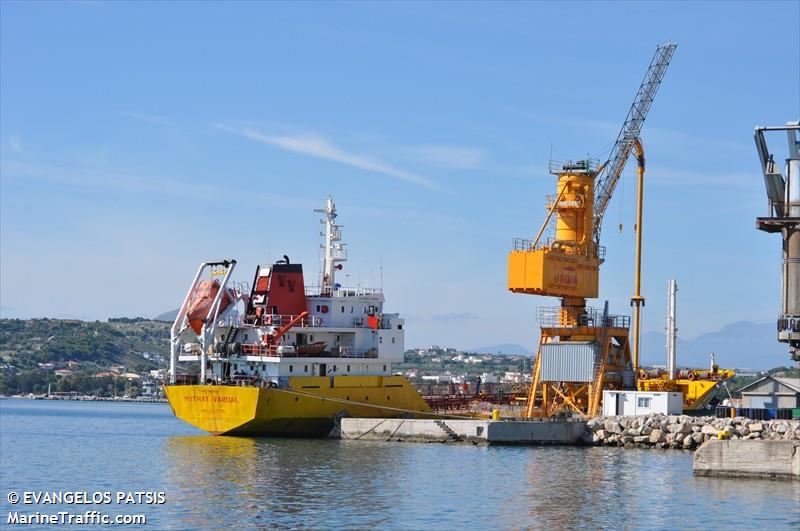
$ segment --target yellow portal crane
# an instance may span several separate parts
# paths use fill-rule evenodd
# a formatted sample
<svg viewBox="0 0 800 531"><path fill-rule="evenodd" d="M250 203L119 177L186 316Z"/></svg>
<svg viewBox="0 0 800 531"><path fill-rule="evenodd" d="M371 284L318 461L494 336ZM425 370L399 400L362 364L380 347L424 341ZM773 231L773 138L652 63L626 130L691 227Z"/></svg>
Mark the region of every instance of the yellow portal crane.
<svg viewBox="0 0 800 531"><path fill-rule="evenodd" d="M585 299L598 297L600 264L604 261L605 249L599 244L602 219L632 149L641 148L638 139L644 121L677 45L666 42L658 47L607 161L601 165L590 159L564 163L550 162L549 171L557 177L557 193L547 203L548 214L534 240L515 239L508 260L508 287L512 292L561 297L560 308L539 308L541 336L526 413L527 417L546 416L569 412L592 416L598 414L604 389L635 388L635 364L631 357L629 342L630 317L609 315L607 306L601 311L587 307ZM555 214L555 234L553 238L541 241ZM637 290L633 301L636 315L643 300ZM643 151L638 151L641 173L644 168Z"/></svg>

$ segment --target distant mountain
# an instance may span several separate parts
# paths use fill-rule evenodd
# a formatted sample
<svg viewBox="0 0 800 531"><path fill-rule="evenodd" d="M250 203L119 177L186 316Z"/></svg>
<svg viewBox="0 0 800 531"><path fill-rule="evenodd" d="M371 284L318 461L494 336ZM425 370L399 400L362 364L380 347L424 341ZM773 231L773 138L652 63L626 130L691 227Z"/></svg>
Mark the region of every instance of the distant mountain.
<svg viewBox="0 0 800 531"><path fill-rule="evenodd" d="M777 342L775 325L771 323L760 324L747 321L742 321L728 324L720 330L703 334L692 340L677 340L677 362L678 366L701 367L709 366L710 352L715 352L717 365L727 368L741 368L768 369L774 367L792 365L786 344ZM641 362L645 365L666 365L666 340L664 332L648 332L641 336Z"/></svg>
<svg viewBox="0 0 800 531"><path fill-rule="evenodd" d="M159 321L166 321L171 323L175 321L179 310L176 309L171 311L166 312L154 317L154 320Z"/></svg>
<svg viewBox="0 0 800 531"><path fill-rule="evenodd" d="M534 353L518 344L500 344L496 345L474 348L465 349L466 352L470 352L486 354L504 354L515 355L532 356Z"/></svg>

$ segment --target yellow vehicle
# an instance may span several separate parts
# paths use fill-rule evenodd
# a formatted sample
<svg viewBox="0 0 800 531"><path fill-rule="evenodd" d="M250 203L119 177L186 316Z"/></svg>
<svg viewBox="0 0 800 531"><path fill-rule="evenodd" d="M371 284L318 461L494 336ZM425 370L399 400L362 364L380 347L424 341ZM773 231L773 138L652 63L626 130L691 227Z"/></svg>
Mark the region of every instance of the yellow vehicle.
<svg viewBox="0 0 800 531"><path fill-rule="evenodd" d="M714 389L723 381L735 377L735 371L727 369L721 369L715 365L711 370L689 370L679 371L676 378L670 380L667 371L640 371L639 377L637 381L637 389L641 391L656 391L679 392L683 393L684 410L691 411L701 409L707 405L713 394Z"/></svg>

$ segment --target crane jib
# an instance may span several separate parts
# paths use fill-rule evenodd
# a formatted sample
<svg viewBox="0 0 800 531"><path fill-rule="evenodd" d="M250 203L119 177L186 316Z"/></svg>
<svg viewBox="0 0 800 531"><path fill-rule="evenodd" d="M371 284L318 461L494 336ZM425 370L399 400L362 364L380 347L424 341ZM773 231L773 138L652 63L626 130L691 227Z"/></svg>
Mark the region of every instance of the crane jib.
<svg viewBox="0 0 800 531"><path fill-rule="evenodd" d="M633 146L641 131L642 126L677 45L676 43L665 43L658 46L619 134L606 162L597 178L594 211L595 222L594 233L595 242L599 243L603 215L609 203Z"/></svg>

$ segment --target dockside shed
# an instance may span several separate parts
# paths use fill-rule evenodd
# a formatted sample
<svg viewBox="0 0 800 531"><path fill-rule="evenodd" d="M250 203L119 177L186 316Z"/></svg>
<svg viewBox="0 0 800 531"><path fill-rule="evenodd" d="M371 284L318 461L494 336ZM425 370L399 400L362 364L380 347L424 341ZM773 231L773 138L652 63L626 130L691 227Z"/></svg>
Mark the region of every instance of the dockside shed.
<svg viewBox="0 0 800 531"><path fill-rule="evenodd" d="M769 409L800 408L800 378L785 378L768 375L740 389L742 397L741 406L745 408L764 408Z"/></svg>

